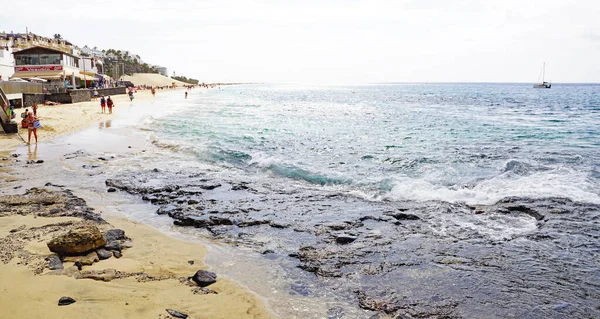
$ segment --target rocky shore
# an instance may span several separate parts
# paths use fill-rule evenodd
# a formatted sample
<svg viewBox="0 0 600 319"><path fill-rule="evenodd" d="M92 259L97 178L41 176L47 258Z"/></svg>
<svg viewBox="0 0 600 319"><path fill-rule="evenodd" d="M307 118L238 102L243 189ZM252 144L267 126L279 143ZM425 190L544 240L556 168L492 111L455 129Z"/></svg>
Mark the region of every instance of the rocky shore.
<svg viewBox="0 0 600 319"><path fill-rule="evenodd" d="M506 198L493 205L473 206L436 201L422 202L371 202L342 194L319 191L274 189L270 185L210 178L210 174L162 171L155 169L105 180L108 192L120 191L135 195L156 206L156 214L169 216L177 226L193 227L208 237L237 246L249 247L268 258L281 261L288 260L297 267L318 277L323 289L330 289L356 303L361 308L376 312L373 318L467 318L479 315L486 317L532 317L561 318L565 315L587 318L599 313L588 298L599 291L586 274L595 268L596 239L600 236L597 217L598 205L575 202L564 198L530 199L526 198ZM297 293L306 296L321 293L309 285L294 283L290 288ZM331 308L328 318L344 318L344 309Z"/></svg>

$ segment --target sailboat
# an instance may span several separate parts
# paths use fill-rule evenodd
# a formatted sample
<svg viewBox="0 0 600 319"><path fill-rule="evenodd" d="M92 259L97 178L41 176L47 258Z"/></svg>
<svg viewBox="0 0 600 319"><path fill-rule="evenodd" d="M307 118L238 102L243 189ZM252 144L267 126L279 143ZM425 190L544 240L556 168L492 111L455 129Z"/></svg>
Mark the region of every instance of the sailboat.
<svg viewBox="0 0 600 319"><path fill-rule="evenodd" d="M542 77L542 82L539 82L535 84L534 83L533 88L545 88L550 89L551 87L551 83L545 81L545 61L543 65L541 77ZM538 80L539 81L539 77Z"/></svg>

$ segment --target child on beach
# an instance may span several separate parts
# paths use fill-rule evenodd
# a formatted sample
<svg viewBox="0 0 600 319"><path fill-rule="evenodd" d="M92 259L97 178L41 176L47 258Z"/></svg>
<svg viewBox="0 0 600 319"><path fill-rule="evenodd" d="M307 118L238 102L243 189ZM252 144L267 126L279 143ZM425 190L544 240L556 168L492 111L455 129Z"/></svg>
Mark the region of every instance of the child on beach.
<svg viewBox="0 0 600 319"><path fill-rule="evenodd" d="M133 90L132 92L130 89L129 94L130 101L133 101L134 97Z"/></svg>
<svg viewBox="0 0 600 319"><path fill-rule="evenodd" d="M28 128L28 124L27 120L28 114L28 109L25 109L25 111L21 113L21 117L22 119L21 124L21 128Z"/></svg>
<svg viewBox="0 0 600 319"><path fill-rule="evenodd" d="M111 96L108 96L107 101L107 105L109 110L109 114L112 114L112 109L114 106L114 104L111 98L109 97Z"/></svg>
<svg viewBox="0 0 600 319"><path fill-rule="evenodd" d="M151 91L154 98L155 96L155 94L156 92L154 87L152 87Z"/></svg>
<svg viewBox="0 0 600 319"><path fill-rule="evenodd" d="M188 96L188 92L186 90L185 94L185 98L186 100Z"/></svg>
<svg viewBox="0 0 600 319"><path fill-rule="evenodd" d="M39 124L37 117L36 117L30 112L29 111L28 116L26 119L26 125L28 129L28 140L27 144L29 145L31 141L31 137L32 133L32 131L35 138L36 145L38 141L37 132L37 128Z"/></svg>
<svg viewBox="0 0 600 319"><path fill-rule="evenodd" d="M32 108L34 117L35 116L37 116L37 112L38 106L36 102L34 102Z"/></svg>
<svg viewBox="0 0 600 319"><path fill-rule="evenodd" d="M106 101L107 100L103 97L105 96L101 96L100 102L102 113L105 113Z"/></svg>

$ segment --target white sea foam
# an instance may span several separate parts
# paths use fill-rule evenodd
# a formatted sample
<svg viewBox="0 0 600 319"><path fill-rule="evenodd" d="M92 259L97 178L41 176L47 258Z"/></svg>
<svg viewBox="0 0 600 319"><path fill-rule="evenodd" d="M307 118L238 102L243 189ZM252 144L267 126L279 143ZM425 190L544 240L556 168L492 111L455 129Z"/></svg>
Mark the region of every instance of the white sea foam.
<svg viewBox="0 0 600 319"><path fill-rule="evenodd" d="M456 186L448 187L425 178L417 179L405 177L395 177L396 182L393 188L384 198L394 200L415 200L419 201L434 200L440 200L453 203L462 202L469 204L492 204L505 197L516 196L532 198L555 197L565 197L577 201L593 203L600 203L600 195L594 184L589 181L586 173L566 168L559 168L552 170L539 172L526 176L515 176L514 174L506 173L484 181L471 188Z"/></svg>

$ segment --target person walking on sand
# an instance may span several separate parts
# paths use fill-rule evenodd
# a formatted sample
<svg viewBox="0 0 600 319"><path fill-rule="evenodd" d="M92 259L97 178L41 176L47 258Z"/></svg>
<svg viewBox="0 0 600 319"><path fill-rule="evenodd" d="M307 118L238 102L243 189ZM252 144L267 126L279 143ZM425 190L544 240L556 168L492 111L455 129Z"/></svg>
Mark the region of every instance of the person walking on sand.
<svg viewBox="0 0 600 319"><path fill-rule="evenodd" d="M109 112L109 114L112 114L112 109L114 106L114 104L111 98L110 97L109 95L107 99L107 104Z"/></svg>
<svg viewBox="0 0 600 319"><path fill-rule="evenodd" d="M33 102L32 108L33 112L33 115L36 116L37 116L37 112L38 106L36 102Z"/></svg>
<svg viewBox="0 0 600 319"><path fill-rule="evenodd" d="M185 94L185 98L186 100L188 96L188 92L186 90Z"/></svg>
<svg viewBox="0 0 600 319"><path fill-rule="evenodd" d="M155 96L156 91L154 87L152 87L151 91L154 98Z"/></svg>
<svg viewBox="0 0 600 319"><path fill-rule="evenodd" d="M134 97L133 90L130 90L128 94L129 94L130 101L133 101Z"/></svg>
<svg viewBox="0 0 600 319"><path fill-rule="evenodd" d="M101 108L102 113L105 113L106 107L106 99L103 97L105 96L101 96L100 102Z"/></svg>
<svg viewBox="0 0 600 319"><path fill-rule="evenodd" d="M28 129L28 140L27 144L29 145L31 141L31 137L32 133L32 131L35 138L36 145L38 141L37 132L37 128L39 124L37 117L34 116L33 113L29 112L25 123Z"/></svg>

